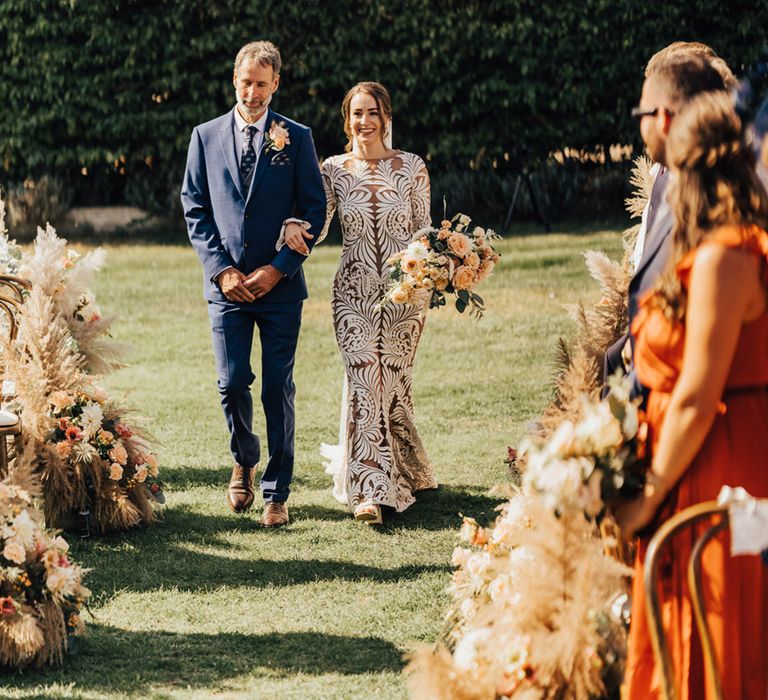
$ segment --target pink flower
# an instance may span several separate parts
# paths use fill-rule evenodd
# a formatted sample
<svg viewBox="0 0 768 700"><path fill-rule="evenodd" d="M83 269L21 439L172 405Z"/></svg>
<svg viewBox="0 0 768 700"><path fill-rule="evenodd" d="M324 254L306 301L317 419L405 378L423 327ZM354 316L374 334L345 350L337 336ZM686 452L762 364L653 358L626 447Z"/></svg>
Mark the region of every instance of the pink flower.
<svg viewBox="0 0 768 700"><path fill-rule="evenodd" d="M131 438L133 434L131 430L125 425L119 422L115 427L116 431L120 438L126 439Z"/></svg>
<svg viewBox="0 0 768 700"><path fill-rule="evenodd" d="M0 599L0 617L5 616L10 616L16 614L16 606L15 602L12 597L8 596Z"/></svg>

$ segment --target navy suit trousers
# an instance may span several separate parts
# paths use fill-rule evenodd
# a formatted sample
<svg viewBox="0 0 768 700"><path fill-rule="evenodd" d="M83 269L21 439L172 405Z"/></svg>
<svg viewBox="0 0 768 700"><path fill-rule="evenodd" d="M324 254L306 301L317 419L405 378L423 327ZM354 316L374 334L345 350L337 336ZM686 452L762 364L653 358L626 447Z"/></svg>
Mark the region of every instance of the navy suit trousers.
<svg viewBox="0 0 768 700"><path fill-rule="evenodd" d="M235 461L242 466L255 466L261 459L260 441L253 431L253 404L250 387L255 378L250 360L254 331L258 328L261 344L262 371L261 376L261 398L266 420L269 456L259 484L265 501L284 501L288 498L294 463L294 397L293 369L301 320L302 302L278 303L257 302L241 303L209 301L208 306L218 377L217 383L226 420L231 435L230 448Z"/></svg>

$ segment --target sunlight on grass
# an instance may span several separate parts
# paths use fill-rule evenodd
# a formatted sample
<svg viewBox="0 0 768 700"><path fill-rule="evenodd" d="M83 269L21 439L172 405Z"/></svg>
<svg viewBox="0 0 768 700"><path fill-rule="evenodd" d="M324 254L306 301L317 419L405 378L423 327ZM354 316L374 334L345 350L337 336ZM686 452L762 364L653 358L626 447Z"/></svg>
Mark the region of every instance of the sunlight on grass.
<svg viewBox="0 0 768 700"><path fill-rule="evenodd" d="M90 631L64 669L20 674L0 673L0 698L83 698L404 698L403 656L420 643L432 641L441 631L460 512L489 522L499 501L487 490L509 479L503 462L508 444L516 444L548 399L556 339L572 329L563 304L595 301L598 291L586 273L580 253L589 248L620 256L621 238L615 231L590 234L516 237L501 243L502 260L494 276L480 289L489 310L479 323L448 308L430 313L416 362L414 384L415 415L427 450L436 466L441 489L423 494L406 513L391 516L381 532L358 525L333 498L318 453L319 443L336 441L343 370L332 331L329 296L340 248L319 246L305 266L312 297L306 302L296 367L297 402L296 475L290 504L293 523L282 532L262 531L255 526L258 513L236 517L226 509L224 491L231 464L224 421L219 404L200 270L191 248L171 245L108 246L108 263L95 290L103 311L115 314L114 336L130 345L130 365L103 382L115 393L126 396L161 444L162 476L169 486L165 523L148 530L72 545L75 558L93 570L85 581L94 591ZM263 418L257 410L257 430L264 436Z"/></svg>

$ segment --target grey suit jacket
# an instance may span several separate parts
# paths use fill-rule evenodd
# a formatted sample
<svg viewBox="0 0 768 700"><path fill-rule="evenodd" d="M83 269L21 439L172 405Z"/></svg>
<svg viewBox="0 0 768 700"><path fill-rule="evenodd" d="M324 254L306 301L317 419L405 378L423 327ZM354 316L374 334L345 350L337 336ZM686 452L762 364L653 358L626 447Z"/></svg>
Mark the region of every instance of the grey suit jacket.
<svg viewBox="0 0 768 700"><path fill-rule="evenodd" d="M668 170L662 170L655 180L649 202L650 208L647 223L645 245L641 259L630 283L628 292L629 300L629 329L639 309L639 301L646 292L653 287L665 268L671 252L674 217L666 198L670 176ZM608 377L619 368L624 366L621 356L625 344L629 339L634 356L635 339L630 329L606 352L603 371L603 380L605 385ZM645 392L634 375L634 366L629 370L633 378L635 396Z"/></svg>

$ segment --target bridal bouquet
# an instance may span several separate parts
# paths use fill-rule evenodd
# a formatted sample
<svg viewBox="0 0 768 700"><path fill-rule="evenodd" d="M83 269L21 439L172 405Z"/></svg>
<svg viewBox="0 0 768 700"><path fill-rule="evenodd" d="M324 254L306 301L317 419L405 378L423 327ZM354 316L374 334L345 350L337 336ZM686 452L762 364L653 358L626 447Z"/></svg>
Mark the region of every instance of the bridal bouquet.
<svg viewBox="0 0 768 700"><path fill-rule="evenodd" d="M84 626L79 612L91 592L81 584L84 571L70 560L66 541L61 536L49 537L41 528L31 508L31 500L27 492L6 481L0 483L0 665L18 668L33 663L37 666L61 663L64 653L72 646L72 638L81 633Z"/></svg>
<svg viewBox="0 0 768 700"><path fill-rule="evenodd" d="M475 227L472 233L468 233L471 219L463 214L457 214L451 221L443 220L439 229L427 228L418 231L410 245L390 258L387 262L390 266L390 284L382 303L391 302L397 304L418 304L428 296L430 308L446 305L446 294L456 295L455 306L460 313L468 308L480 318L484 310L484 300L472 290L476 285L490 275L500 256L490 242L499 237L492 230Z"/></svg>

